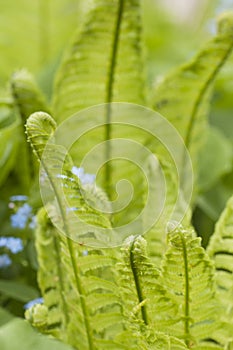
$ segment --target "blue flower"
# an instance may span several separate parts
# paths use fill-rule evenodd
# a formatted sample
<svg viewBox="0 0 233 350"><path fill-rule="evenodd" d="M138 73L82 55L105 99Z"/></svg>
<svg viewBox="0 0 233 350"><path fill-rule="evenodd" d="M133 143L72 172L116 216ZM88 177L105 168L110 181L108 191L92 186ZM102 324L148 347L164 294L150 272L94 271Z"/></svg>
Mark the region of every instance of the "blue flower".
<svg viewBox="0 0 233 350"><path fill-rule="evenodd" d="M9 249L13 254L15 254L23 250L23 244L21 239L20 238L10 237L0 237L0 247L5 247Z"/></svg>
<svg viewBox="0 0 233 350"><path fill-rule="evenodd" d="M9 264L10 266L12 262L10 258L7 254L2 254L4 255L0 255L0 268L4 268L9 266Z"/></svg>
<svg viewBox="0 0 233 350"><path fill-rule="evenodd" d="M24 309L28 309L37 304L41 304L44 303L44 300L41 296L40 298L36 298L36 299L30 301L24 305Z"/></svg>
<svg viewBox="0 0 233 350"><path fill-rule="evenodd" d="M10 199L12 201L27 201L28 197L25 195L13 195L15 196L11 196Z"/></svg>
<svg viewBox="0 0 233 350"><path fill-rule="evenodd" d="M67 213L76 211L80 210L76 207L67 207L66 210Z"/></svg>
<svg viewBox="0 0 233 350"><path fill-rule="evenodd" d="M93 174L89 174L84 172L84 168L79 168L75 166L73 166L71 172L79 178L83 186L84 185L89 184L93 184L95 182L96 176Z"/></svg>
<svg viewBox="0 0 233 350"><path fill-rule="evenodd" d="M31 222L29 224L29 228L31 229L35 229L37 221L36 220L36 216L35 215L31 217Z"/></svg>
<svg viewBox="0 0 233 350"><path fill-rule="evenodd" d="M26 227L28 220L32 215L32 210L31 206L26 203L21 207L19 208L17 212L10 217L12 227L18 228L22 229Z"/></svg>

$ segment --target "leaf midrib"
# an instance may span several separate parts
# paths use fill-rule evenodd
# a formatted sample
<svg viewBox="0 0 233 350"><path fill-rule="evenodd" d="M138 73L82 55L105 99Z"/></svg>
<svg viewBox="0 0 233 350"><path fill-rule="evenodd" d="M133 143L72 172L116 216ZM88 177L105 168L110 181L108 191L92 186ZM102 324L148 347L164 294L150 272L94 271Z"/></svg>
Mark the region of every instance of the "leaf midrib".
<svg viewBox="0 0 233 350"><path fill-rule="evenodd" d="M201 88L196 100L192 111L190 120L189 122L187 131L185 139L185 144L188 149L190 148L192 131L194 127L196 119L197 113L198 115L199 108L205 96L205 94L208 89L211 85L215 79L218 73L222 67L225 63L231 53L231 52L233 48L233 39L228 49L220 62L216 67L209 77L207 81L204 83L202 88Z"/></svg>
<svg viewBox="0 0 233 350"><path fill-rule="evenodd" d="M110 62L110 67L108 77L109 77L106 89L106 118L105 137L105 141L110 140L111 138L111 107L110 103L112 102L113 96L114 81L116 65L117 61L117 55L119 43L120 32L121 26L124 7L124 0L119 0L118 5L118 10L113 39L111 51ZM111 167L108 161L105 167L105 178L106 190L111 199L110 181L111 183ZM109 142L106 142L105 157L106 160L110 159L111 154L111 150Z"/></svg>

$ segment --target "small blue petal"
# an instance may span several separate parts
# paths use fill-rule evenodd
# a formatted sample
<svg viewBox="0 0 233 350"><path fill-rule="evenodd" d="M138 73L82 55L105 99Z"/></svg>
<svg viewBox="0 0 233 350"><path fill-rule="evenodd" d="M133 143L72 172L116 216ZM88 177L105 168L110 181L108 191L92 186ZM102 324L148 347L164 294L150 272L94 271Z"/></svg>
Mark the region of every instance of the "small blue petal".
<svg viewBox="0 0 233 350"><path fill-rule="evenodd" d="M19 208L17 212L10 217L12 227L18 228L22 229L26 227L28 220L31 216L32 209L31 206L26 203L21 207Z"/></svg>
<svg viewBox="0 0 233 350"><path fill-rule="evenodd" d="M44 300L41 296L40 298L36 298L36 299L30 301L24 305L24 309L28 309L37 304L41 304L44 303Z"/></svg>
<svg viewBox="0 0 233 350"><path fill-rule="evenodd" d="M36 217L37 216L32 216L31 221L29 224L29 228L31 229L35 229L36 227L37 222Z"/></svg>
<svg viewBox="0 0 233 350"><path fill-rule="evenodd" d="M0 268L4 268L9 266L9 264L10 266L12 262L10 258L7 254L2 254L4 255L0 255Z"/></svg>
<svg viewBox="0 0 233 350"><path fill-rule="evenodd" d="M83 185L89 184L93 184L95 182L96 176L91 174L85 174L83 178L82 177L81 181Z"/></svg>
<svg viewBox="0 0 233 350"><path fill-rule="evenodd" d="M83 168L79 168L75 166L73 166L71 172L75 175L80 178L81 177L84 175L84 170Z"/></svg>
<svg viewBox="0 0 233 350"><path fill-rule="evenodd" d="M13 195L15 196L11 196L10 199L12 201L27 201L28 197L25 195Z"/></svg>
<svg viewBox="0 0 233 350"><path fill-rule="evenodd" d="M26 217L19 215L17 213L12 215L11 216L10 218L12 227L17 228L18 228L22 229L26 227L27 219Z"/></svg>
<svg viewBox="0 0 233 350"><path fill-rule="evenodd" d="M69 178L65 175L61 174L57 174L56 177L58 178L65 179Z"/></svg>
<svg viewBox="0 0 233 350"><path fill-rule="evenodd" d="M10 237L1 237L0 240L0 247L5 247L9 249L13 254L15 254L23 250L23 244L21 239L20 238Z"/></svg>
<svg viewBox="0 0 233 350"><path fill-rule="evenodd" d="M76 207L67 207L66 210L67 213L75 211L76 211L80 210Z"/></svg>
<svg viewBox="0 0 233 350"><path fill-rule="evenodd" d="M93 174L85 174L84 169L85 168L79 168L75 166L73 166L71 172L79 178L83 186L84 185L89 184L93 184L95 182L96 176Z"/></svg>

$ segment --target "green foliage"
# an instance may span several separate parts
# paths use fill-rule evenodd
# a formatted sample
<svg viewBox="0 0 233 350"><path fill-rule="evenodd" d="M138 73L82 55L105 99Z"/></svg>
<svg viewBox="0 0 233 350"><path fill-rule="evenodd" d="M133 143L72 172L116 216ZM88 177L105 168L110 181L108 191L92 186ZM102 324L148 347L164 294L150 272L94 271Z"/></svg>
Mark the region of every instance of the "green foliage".
<svg viewBox="0 0 233 350"><path fill-rule="evenodd" d="M15 117L12 106L7 103L3 101L0 105L0 136L1 140L0 147L0 162L1 166L0 179L0 186L4 183L13 167L15 163L17 153L17 149L19 144L20 138L20 122L19 118Z"/></svg>
<svg viewBox="0 0 233 350"><path fill-rule="evenodd" d="M216 226L216 230L206 251L201 245L201 240L191 227L191 213L194 206L201 203L201 197L194 196L192 205L180 224L169 222L177 199L177 185L183 196L187 182L186 161L183 151L179 153L179 162L182 166L181 179L177 177L176 166L167 149L149 136L127 126L123 128L109 124L114 118L114 110L109 103L118 101L146 104L142 45L141 40L141 0L94 0L84 17L60 65L55 82L51 108L33 78L26 70L17 71L10 80L10 90L0 102L0 185L11 184L11 189L4 192L4 197L16 193L28 194L36 209L41 206L37 181L38 169L31 147L40 163L40 179L43 183L42 199L44 204L37 214L37 225L32 237L23 235L22 231L16 231L19 236L24 237L26 244L33 244L34 238L37 257L33 267L37 269L38 285L44 304L37 304L25 311L25 318L44 335L38 335L27 323L0 309L0 342L4 350L17 349L21 343L24 349L57 349L98 350L106 349L177 350L182 349L207 350L232 348L233 321L232 238L233 212L231 199ZM194 164L195 185L194 192L201 191L204 197L223 176L232 171L232 145L219 131L208 125L207 116L215 79L232 52L233 44L233 18L230 12L221 17L218 23L218 33L191 61L180 67L163 79L154 89L151 105L165 117L179 132ZM116 248L118 241L114 229L118 224L128 223L146 203L145 181L135 173L134 166L105 164L99 187L94 184L85 185L72 171L74 164L79 165L87 151L102 141L111 141L99 156L105 163L113 154L112 138L131 138L150 149L152 158L140 156L154 190L159 199L161 188L156 181L161 165L167 185L165 208L157 223L142 237L144 224L156 215L153 205L122 245ZM57 140L56 125L84 108L107 102L103 115L105 126L88 134L88 141L79 143L69 153ZM39 296L35 287L20 280L16 267L12 267L12 281L7 279L7 270L2 272L5 280L0 280L1 306L11 300L22 303ZM135 188L135 202L129 205L124 213L111 214L111 201L115 195L113 186L120 178L129 179ZM47 3L42 0L40 10L41 61L45 62L51 59L48 43L50 35L41 18L49 18ZM28 267L29 255L25 249L21 264ZM204 204L206 212L212 208L208 199ZM24 123L30 145L25 142ZM79 127L82 131L84 121L80 118ZM158 160L156 166L152 159L155 154ZM183 203L179 203L178 210L183 210ZM51 74L46 82L51 83ZM48 114L50 110L55 120Z"/></svg>
<svg viewBox="0 0 233 350"><path fill-rule="evenodd" d="M156 87L155 96L152 102L153 107L163 115L176 127L183 139L185 144L189 151L195 168L196 166L198 152L202 146L207 128L207 116L213 83L218 73L232 52L233 44L233 34L232 15L227 14L219 19L217 36L211 40L195 58L190 62L182 66L167 77Z"/></svg>
<svg viewBox="0 0 233 350"><path fill-rule="evenodd" d="M232 241L233 237L232 230L233 220L232 222L233 214L233 200L231 197L227 204L225 209L216 225L215 231L212 237L208 247L208 253L214 262L216 267L216 275L217 293L217 297L220 303L221 307L223 311L223 315L221 318L221 327L220 331L216 333L216 338L222 340L227 338L232 337L233 331L233 317L232 319L233 312L232 293L233 289L232 264Z"/></svg>
<svg viewBox="0 0 233 350"><path fill-rule="evenodd" d="M21 283L4 280L0 280L0 292L17 300L24 301L22 302L27 302L38 297L38 293L37 290L31 287Z"/></svg>
<svg viewBox="0 0 233 350"><path fill-rule="evenodd" d="M187 230L180 228L168 234L169 246L163 261L162 260L163 281L167 289L172 291L173 296L180 307L177 317L180 320L173 331L175 335L181 337L190 348L192 344L197 345L206 338L210 338L217 325L217 316L218 312L217 303L215 299L214 272L214 267L204 250L201 246L200 242L200 238L197 238L192 230Z"/></svg>
<svg viewBox="0 0 233 350"><path fill-rule="evenodd" d="M13 319L12 321L8 322L0 328L0 341L2 350L14 350L22 348L26 350L34 349L37 350L49 349L54 350L69 350L73 349L69 346L61 343L54 339L51 339L35 332L31 327L31 326L24 321L20 319ZM12 338L12 334L14 335Z"/></svg>
<svg viewBox="0 0 233 350"><path fill-rule="evenodd" d="M99 0L95 0L93 8L86 17L86 20L82 27L75 36L71 45L65 56L57 75L54 93L54 115L57 121L61 122L68 117L84 108L105 102L120 101L139 103L143 103L143 87L141 73L141 67L142 63L141 54L141 45L140 34L141 30L140 11L140 0L114 0L111 4L107 1ZM107 112L106 119L106 123L110 117Z"/></svg>

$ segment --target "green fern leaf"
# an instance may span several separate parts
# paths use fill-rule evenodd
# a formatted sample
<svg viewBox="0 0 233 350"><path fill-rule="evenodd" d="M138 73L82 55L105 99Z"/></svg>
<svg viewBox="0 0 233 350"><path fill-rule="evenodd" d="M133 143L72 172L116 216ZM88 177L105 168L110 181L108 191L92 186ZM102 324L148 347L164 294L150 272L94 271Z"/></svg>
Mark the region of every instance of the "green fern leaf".
<svg viewBox="0 0 233 350"><path fill-rule="evenodd" d="M15 163L18 147L20 143L20 118L15 114L13 109L11 105L6 104L2 104L0 100L0 161L0 186L5 182L9 173L12 169Z"/></svg>
<svg viewBox="0 0 233 350"><path fill-rule="evenodd" d="M65 275L67 279L65 285L64 289L69 318L69 322L66 332L67 342L79 349L96 349L95 343L105 329L111 327L116 323L122 323L120 308L116 306L119 302L116 293L110 293L106 291L104 286L112 284L106 282L104 277L103 286L98 292L93 282L93 278L100 278L99 274L110 276L112 280L112 274L107 270L114 265L114 258L108 255L108 251L102 252L98 252L98 250L84 247L75 242L70 238L74 238L72 229L77 231L76 222L69 218L69 211L65 210L67 203L62 196L63 189L67 197L72 197L70 205L80 208L79 215L89 223L93 223L102 227L110 227L109 221L99 213L89 207L82 198L80 190L81 188L78 178L73 177L71 182L71 173L69 169L72 165L71 159L67 156L65 160L62 175L57 178L53 171L58 166L61 159L61 155L64 149L54 144L49 145L46 161L42 155L46 145L56 126L54 122L50 116L44 113L36 113L28 119L27 128L28 137L37 155L41 161L48 178L54 189L56 196L56 201L48 204L46 208L52 218L58 222L62 216L62 223L66 236L59 234L59 240L61 248L61 259ZM110 304L113 309L117 308L115 313L109 312ZM112 331L107 340L113 339ZM90 283L87 282L90 275Z"/></svg>
<svg viewBox="0 0 233 350"><path fill-rule="evenodd" d="M18 109L20 115L22 119L23 125L27 119L33 112L40 111L48 112L49 110L45 98L36 83L32 75L28 71L24 70L21 70L14 73L10 81L11 91L12 96L14 100L14 102Z"/></svg>
<svg viewBox="0 0 233 350"><path fill-rule="evenodd" d="M146 241L140 236L136 237L130 236L126 241L122 249L123 260L118 264L119 276L119 286L121 293L121 302L127 330L131 329L132 334L142 334L143 338L138 343L138 348L147 349L186 349L185 344L181 341L164 333L172 324L176 323L177 319L178 307L174 299L171 295L160 283L160 272L153 265L147 257L146 248Z"/></svg>
<svg viewBox="0 0 233 350"><path fill-rule="evenodd" d="M57 76L55 87L53 108L55 117L59 122L63 120L86 107L102 103L116 101L122 101L139 103L143 102L142 91L140 33L140 23L139 0L114 0L110 2L107 0L94 0L94 7L88 14L82 29L76 34L72 43L63 61Z"/></svg>
<svg viewBox="0 0 233 350"><path fill-rule="evenodd" d="M158 85L154 94L153 105L154 109L159 112L164 116L176 127L183 139L191 155L195 167L198 152L203 143L203 138L206 128L206 119L211 90L216 76L232 52L233 44L233 17L232 13L228 13L220 18L218 25L218 33L192 61L182 66L173 73L167 76L162 83Z"/></svg>
<svg viewBox="0 0 233 350"><path fill-rule="evenodd" d="M224 344L232 337L233 331L233 302L232 298L233 292L233 197L231 197L228 202L225 209L216 225L215 231L209 243L207 251L212 260L214 261L216 269L217 296L222 309L221 323L222 323L221 327L215 335L218 341L222 342Z"/></svg>
<svg viewBox="0 0 233 350"><path fill-rule="evenodd" d="M46 327L50 333L54 335L61 340L66 341L66 335L65 330L69 322L68 308L64 293L67 288L67 277L62 264L60 243L59 238L59 233L51 223L44 208L42 208L39 212L37 216L36 243L36 248L38 256L39 268L37 277L39 286L44 299L44 305L48 308L49 316L47 320Z"/></svg>
<svg viewBox="0 0 233 350"><path fill-rule="evenodd" d="M156 166L149 158L147 162L148 170L148 181L153 187L153 193L155 194L154 205L148 208L143 218L145 222L146 222L155 216L155 203L164 200L164 205L161 214L153 227L146 233L146 237L149 255L155 265L159 267L163 256L167 246L166 235L168 222L173 219L182 220L183 225L190 225L190 211L186 212L185 201L177 203L178 191L183 192L179 187L179 182L172 166L168 160L158 157L160 166ZM160 167L162 168L166 183L166 194L163 194L161 188L161 183L156 179L160 177L157 174L161 171Z"/></svg>
<svg viewBox="0 0 233 350"><path fill-rule="evenodd" d="M65 57L58 73L55 85L53 109L56 120L60 122L83 109L92 106L103 103L110 103L114 101L126 102L143 103L143 89L141 47L141 27L140 0L114 0L110 2L106 0L95 0L83 26L77 33ZM71 154L75 162L79 164L92 145L96 145L113 137L113 128L111 124L113 111L107 104L103 114L103 122L105 126L99 130L95 130L88 136L89 140L71 148ZM113 199L113 184L125 176L118 176L120 164L113 168L112 163L107 162L104 168L103 177L100 181L101 186L106 190L110 199ZM106 145L102 157L103 163L112 156L111 147ZM135 171L135 167L129 165L128 174ZM120 215L120 220L127 215Z"/></svg>
<svg viewBox="0 0 233 350"><path fill-rule="evenodd" d="M191 229L186 230L181 226L168 234L169 246L162 262L162 278L161 282L167 290L171 292L178 305L180 305L178 318L177 319L178 323L171 329L172 334L182 339L184 339L188 347L192 345L195 349L195 345L201 345L201 342L210 338L217 327L218 311L218 305L215 296L214 273L214 266L200 243L200 238L197 238Z"/></svg>
<svg viewBox="0 0 233 350"><path fill-rule="evenodd" d="M141 316L139 316L146 325L153 325L155 330L164 330L166 326L175 322L176 315L178 310L176 303L165 289L159 284L159 272L152 264L147 256L146 247L146 241L140 236L136 237L130 236L126 241L122 249L123 261L119 266L120 268L119 273L120 283L123 293L123 299L128 303L127 310L132 314L135 312L141 314Z"/></svg>
<svg viewBox="0 0 233 350"><path fill-rule="evenodd" d="M20 70L12 75L10 83L11 92L14 104L21 118L22 125L21 128L21 137L19 149L21 162L19 162L17 171L17 175L25 193L27 193L28 189L31 187L31 183L38 172L34 157L32 155L30 147L26 141L25 136L25 130L24 125L27 119L33 112L40 111L49 111L44 97L38 87L33 77L30 73L25 70Z"/></svg>

